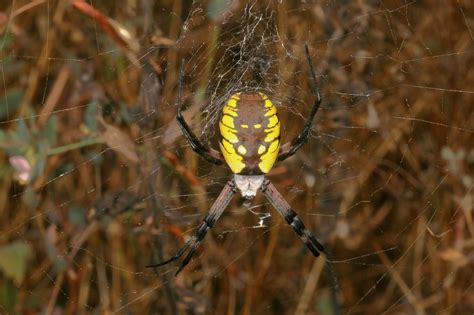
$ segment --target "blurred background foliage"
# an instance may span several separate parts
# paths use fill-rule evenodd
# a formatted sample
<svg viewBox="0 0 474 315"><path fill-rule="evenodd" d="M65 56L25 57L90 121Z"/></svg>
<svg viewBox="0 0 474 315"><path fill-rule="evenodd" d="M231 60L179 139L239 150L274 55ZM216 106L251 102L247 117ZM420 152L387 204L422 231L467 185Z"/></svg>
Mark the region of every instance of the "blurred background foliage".
<svg viewBox="0 0 474 315"><path fill-rule="evenodd" d="M474 310L474 224L473 220L474 146L474 34L474 4L470 1L231 1L213 0L208 2L132 0L121 1L49 0L0 2L0 189L0 313L23 314L145 314L472 314ZM220 98L238 83L229 79L227 86L215 85L222 77L239 70L243 60L252 67L257 44L251 43L236 53L232 49L257 31L261 19L269 36L261 40L268 56L257 76L268 66L270 95L278 99L286 140L298 132L312 100L304 54L304 42L310 47L324 99L310 142L294 157L273 169L269 177L329 250L330 256L316 260L260 195L250 206L237 196L204 241L199 254L176 279L174 265L148 270L145 266L172 256L199 224L230 174L226 167L212 167L195 155L185 142L175 122L179 61L186 59L186 84L183 92L189 109L184 113L195 131L215 147L214 123ZM268 211L273 215L259 227L259 218Z"/></svg>

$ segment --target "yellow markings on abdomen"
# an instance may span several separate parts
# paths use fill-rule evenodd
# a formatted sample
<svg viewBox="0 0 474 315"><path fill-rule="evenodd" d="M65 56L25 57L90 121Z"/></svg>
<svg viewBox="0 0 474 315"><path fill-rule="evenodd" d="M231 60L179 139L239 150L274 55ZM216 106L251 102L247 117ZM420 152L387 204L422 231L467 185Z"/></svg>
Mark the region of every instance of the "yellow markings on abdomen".
<svg viewBox="0 0 474 315"><path fill-rule="evenodd" d="M237 93L237 94L232 95L230 99L229 100L226 105L234 108L237 106L237 103L240 98L241 97L239 97L241 93Z"/></svg>
<svg viewBox="0 0 474 315"><path fill-rule="evenodd" d="M267 173L270 171L274 164L278 154L280 142L279 139L275 139L270 145L266 153L262 154L260 157L260 162L258 166L263 173Z"/></svg>
<svg viewBox="0 0 474 315"><path fill-rule="evenodd" d="M275 127L275 125L279 123L279 120L277 115L272 115L274 116L269 117L267 128L271 128Z"/></svg>
<svg viewBox="0 0 474 315"><path fill-rule="evenodd" d="M237 149L238 152L242 155L246 155L247 153L247 149L244 147L246 146L240 145L239 146Z"/></svg>
<svg viewBox="0 0 474 315"><path fill-rule="evenodd" d="M242 161L243 157L238 154L237 153L233 145L225 140L224 138L220 143L219 141L220 148L225 160L232 171L232 172L237 174L241 172L245 167L245 165Z"/></svg>
<svg viewBox="0 0 474 315"><path fill-rule="evenodd" d="M233 108L229 106L225 105L223 109L223 113L226 115L230 115L231 116L236 117L238 116L237 111Z"/></svg>
<svg viewBox="0 0 474 315"><path fill-rule="evenodd" d="M221 121L224 125L230 128L235 129L234 122L234 121L233 117L226 114L222 116Z"/></svg>
<svg viewBox="0 0 474 315"><path fill-rule="evenodd" d="M220 132L223 138L230 142L234 144L239 142L239 140L237 136L237 132L236 129L232 128L231 128L222 122L222 119L221 122L219 124Z"/></svg>
<svg viewBox="0 0 474 315"><path fill-rule="evenodd" d="M220 133L222 137L221 141L219 142L220 148L226 162L231 169L233 173L240 173L245 168L245 164L243 161L242 153L246 149L241 144L236 151L234 144L240 143L237 135L237 131L235 128L235 117L238 117L238 112L237 103L240 98L240 92L231 96L227 103L223 106L223 114L219 124Z"/></svg>
<svg viewBox="0 0 474 315"><path fill-rule="evenodd" d="M267 110L265 114L266 117L269 117L274 115L278 113L277 112L276 108L268 99L265 103L265 106ZM268 103L272 104L271 106L267 106L267 102Z"/></svg>
<svg viewBox="0 0 474 315"><path fill-rule="evenodd" d="M219 144L224 158L233 173L238 174L242 172L251 174L268 173L274 165L278 155L280 143L280 123L277 115L277 111L276 107L266 95L262 93L255 94L251 93L247 94L238 93L231 96L222 108L222 116L219 122L219 126L221 137Z"/></svg>
<svg viewBox="0 0 474 315"><path fill-rule="evenodd" d="M275 139L278 139L280 135L280 126L279 121L274 127L265 129L266 135L265 139L263 140L266 142L271 142Z"/></svg>
<svg viewBox="0 0 474 315"><path fill-rule="evenodd" d="M279 150L280 142L280 124L278 119L276 106L274 105L268 97L263 94L261 94L264 101L265 112L264 116L268 119L265 130L263 131L267 134L263 140L265 142L260 144L258 150L258 154L260 154L260 162L258 166L262 173L268 173L273 166L277 158Z"/></svg>

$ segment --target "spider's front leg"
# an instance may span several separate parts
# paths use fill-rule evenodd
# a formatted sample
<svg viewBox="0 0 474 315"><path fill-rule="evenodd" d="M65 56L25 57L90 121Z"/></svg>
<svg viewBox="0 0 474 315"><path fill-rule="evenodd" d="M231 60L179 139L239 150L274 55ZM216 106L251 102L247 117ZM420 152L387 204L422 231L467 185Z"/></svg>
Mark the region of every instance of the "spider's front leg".
<svg viewBox="0 0 474 315"><path fill-rule="evenodd" d="M323 245L321 245L311 232L307 229L301 219L297 215L296 213L286 201L283 197L276 189L274 185L267 179L265 179L261 187L261 191L263 192L267 199L272 205L284 218L288 224L289 224L302 240L314 256L318 257L320 254L320 252L325 252Z"/></svg>
<svg viewBox="0 0 474 315"><path fill-rule="evenodd" d="M306 120L302 131L291 141L282 145L276 161L282 161L289 157L293 155L305 144L309 137L314 118L321 104L322 99L317 82L314 66L311 59L308 47L305 43L305 50L307 61L309 66L313 84L311 86L313 94L316 98L310 113Z"/></svg>
<svg viewBox="0 0 474 315"><path fill-rule="evenodd" d="M201 142L193 132L185 120L182 114L182 89L184 74L184 59L181 64L180 71L178 86L178 107L176 117L179 126L183 134L188 142L191 146L194 151L200 155L205 159L210 162L214 164L219 165L223 163L223 159L222 154L218 151L209 148L201 143Z"/></svg>
<svg viewBox="0 0 474 315"><path fill-rule="evenodd" d="M223 212L228 205L236 191L234 180L229 180L224 187L201 224L199 226L197 230L194 234L178 251L173 257L163 262L146 266L149 268L163 266L180 258L186 251L189 247L190 250L182 262L181 265L175 274L176 277L189 262L197 250L200 244L209 230L212 228Z"/></svg>

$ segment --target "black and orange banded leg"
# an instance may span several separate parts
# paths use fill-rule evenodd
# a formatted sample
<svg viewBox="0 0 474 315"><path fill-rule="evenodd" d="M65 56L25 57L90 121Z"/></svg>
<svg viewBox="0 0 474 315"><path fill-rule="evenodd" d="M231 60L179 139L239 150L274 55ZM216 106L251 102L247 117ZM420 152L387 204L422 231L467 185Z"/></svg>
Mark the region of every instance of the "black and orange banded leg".
<svg viewBox="0 0 474 315"><path fill-rule="evenodd" d="M175 274L176 277L190 261L207 233L214 225L228 205L236 191L236 188L233 180L229 180L214 203L206 216L194 234L177 252L174 256L167 260L160 263L147 265L146 267L149 268L162 266L172 262L180 258L186 251L189 247L190 250L182 262L181 265Z"/></svg>
<svg viewBox="0 0 474 315"><path fill-rule="evenodd" d="M182 115L182 89L184 74L184 60L182 60L180 68L180 72L178 84L178 107L176 117L179 126L183 134L191 146L191 148L205 159L210 162L214 164L219 165L223 163L223 158L220 152L206 146L202 143L192 131Z"/></svg>
<svg viewBox="0 0 474 315"><path fill-rule="evenodd" d="M320 253L325 251L323 245L321 245L311 232L307 229L301 219L297 215L296 213L286 201L283 197L276 189L274 185L266 178L261 188L261 190L267 199L278 212L283 216L286 221L293 229L305 244L315 257L319 257Z"/></svg>
<svg viewBox="0 0 474 315"><path fill-rule="evenodd" d="M307 61L309 65L312 81L311 87L314 95L316 97L313 106L309 115L307 118L302 131L290 142L284 144L280 147L280 151L277 158L277 161L282 161L291 156L295 154L307 141L309 137L314 118L321 104L322 99L317 82L316 76L313 63L310 56L309 51L307 44L305 44L305 50Z"/></svg>

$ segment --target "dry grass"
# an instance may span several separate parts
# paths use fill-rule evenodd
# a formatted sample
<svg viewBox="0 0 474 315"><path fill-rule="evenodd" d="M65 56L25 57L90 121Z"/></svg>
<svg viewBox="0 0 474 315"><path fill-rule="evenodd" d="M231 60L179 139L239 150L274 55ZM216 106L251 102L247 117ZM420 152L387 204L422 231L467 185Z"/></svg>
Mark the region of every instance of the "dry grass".
<svg viewBox="0 0 474 315"><path fill-rule="evenodd" d="M172 255L193 231L215 199L230 172L223 167L210 167L187 147L174 120L179 59L188 58L185 94L191 105L185 118L198 118L201 102L196 90L207 85L215 57L208 48L221 43L243 13L243 4L233 4L226 19L198 19L200 7L177 1L92 1L50 1L5 1L0 6L0 90L4 92L0 104L0 313L37 314L131 313L178 314L468 314L474 313L474 224L473 220L474 150L474 6L468 1L439 2L361 1L293 5L274 3L264 5L271 15L281 41L297 58L287 59L278 47L274 54L282 85L279 95L298 94L295 111L284 105L281 110L286 140L299 131L302 119L293 112L306 113L302 105L311 102L302 47L308 42L320 79L325 102L316 120L318 134L295 157L275 167L269 177L330 251L329 262L311 257L294 234L268 205L253 210L273 213L265 228L254 228L258 218L248 212L238 196L205 239L199 254L176 279L174 264L153 270L144 266ZM253 204L265 203L260 195Z"/></svg>

